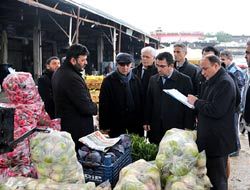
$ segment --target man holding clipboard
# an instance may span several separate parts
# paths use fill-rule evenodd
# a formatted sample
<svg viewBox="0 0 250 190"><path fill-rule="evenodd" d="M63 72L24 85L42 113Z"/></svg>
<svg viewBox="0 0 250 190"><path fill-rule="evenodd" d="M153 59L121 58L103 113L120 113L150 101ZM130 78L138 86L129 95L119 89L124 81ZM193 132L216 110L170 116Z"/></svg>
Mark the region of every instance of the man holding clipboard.
<svg viewBox="0 0 250 190"><path fill-rule="evenodd" d="M204 92L201 97L198 98L192 95L188 95L188 102L193 105L198 112L197 142L199 150L200 151L206 150L207 164L206 162L207 174L213 186L212 190L228 190L227 171L227 162L229 154L237 150L236 129L234 126L234 117L236 101L236 92L235 85L233 80L221 65L220 60L216 55L208 55L202 58L201 63L202 75L207 79L204 88Z"/></svg>
<svg viewBox="0 0 250 190"><path fill-rule="evenodd" d="M174 128L185 129L185 128L192 129L194 128L194 115L193 110L174 98L163 91L165 89L176 89L180 92L186 96L191 93L193 93L193 89L191 79L187 76L181 73L174 69L174 63L173 56L168 52L164 52L157 55L156 60L156 65L158 73L150 78L147 94L145 111L144 118L144 130L148 131L149 141L158 144L161 140L167 130Z"/></svg>

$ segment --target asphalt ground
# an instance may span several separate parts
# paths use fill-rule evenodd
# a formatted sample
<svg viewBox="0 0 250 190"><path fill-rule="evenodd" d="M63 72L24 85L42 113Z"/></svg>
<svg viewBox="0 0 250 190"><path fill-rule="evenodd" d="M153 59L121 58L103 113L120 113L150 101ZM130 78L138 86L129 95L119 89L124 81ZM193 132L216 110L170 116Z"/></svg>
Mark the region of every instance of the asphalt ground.
<svg viewBox="0 0 250 190"><path fill-rule="evenodd" d="M250 149L248 139L248 135L246 134L244 135L240 134L241 148L239 155L240 156L234 157L230 157L231 173L229 179L229 190L250 190Z"/></svg>

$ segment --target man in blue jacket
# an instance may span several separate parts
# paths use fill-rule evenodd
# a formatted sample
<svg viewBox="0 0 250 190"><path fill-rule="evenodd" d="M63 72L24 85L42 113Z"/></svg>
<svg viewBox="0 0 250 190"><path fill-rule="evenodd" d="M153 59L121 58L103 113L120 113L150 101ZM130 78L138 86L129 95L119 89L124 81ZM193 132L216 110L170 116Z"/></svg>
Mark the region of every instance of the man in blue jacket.
<svg viewBox="0 0 250 190"><path fill-rule="evenodd" d="M235 83L239 89L239 96L240 94L241 96L245 84L245 80L244 75L241 69L238 67L236 65L233 61L233 56L231 52L226 50L225 50L221 52L220 55L221 64L224 64L226 70L232 77L232 74L235 81ZM239 100L237 107L235 111L235 125L237 137L238 150L230 155L231 156L237 156L239 155L240 145L240 141L238 131L239 131L238 126L239 123L238 120L240 112L240 102ZM242 100L242 97L240 96L240 100Z"/></svg>

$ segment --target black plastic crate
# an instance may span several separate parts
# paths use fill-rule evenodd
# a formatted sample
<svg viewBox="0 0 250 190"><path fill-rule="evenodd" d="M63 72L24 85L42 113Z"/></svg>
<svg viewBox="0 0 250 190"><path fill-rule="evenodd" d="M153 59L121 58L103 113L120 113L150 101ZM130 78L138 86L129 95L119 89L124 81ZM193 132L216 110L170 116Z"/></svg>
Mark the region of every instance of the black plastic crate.
<svg viewBox="0 0 250 190"><path fill-rule="evenodd" d="M12 142L14 139L13 134L14 136L14 113L15 109L14 108L10 108L0 107L0 153L4 153L7 152L12 151L12 148L8 146L10 142Z"/></svg>
<svg viewBox="0 0 250 190"><path fill-rule="evenodd" d="M113 164L109 165L104 165L92 167L86 167L83 160L82 162L80 159L80 161L83 166L83 169L86 183L87 182L95 182L96 185L98 185L103 182L107 180L111 183L112 187L114 187L119 178L119 173L122 168L126 166L132 162L131 153L131 148L127 148L125 151L125 153L116 160Z"/></svg>

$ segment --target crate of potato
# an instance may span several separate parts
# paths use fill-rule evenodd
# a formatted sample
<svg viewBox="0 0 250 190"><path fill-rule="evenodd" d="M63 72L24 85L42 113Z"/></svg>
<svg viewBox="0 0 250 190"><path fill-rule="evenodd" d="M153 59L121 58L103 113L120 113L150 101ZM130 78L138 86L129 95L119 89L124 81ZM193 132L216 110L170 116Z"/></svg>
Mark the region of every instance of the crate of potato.
<svg viewBox="0 0 250 190"><path fill-rule="evenodd" d="M87 75L85 79L86 84L88 88L90 91L91 98L93 102L98 103L99 103L99 97L101 85L103 80L104 76L97 76L91 75Z"/></svg>
<svg viewBox="0 0 250 190"><path fill-rule="evenodd" d="M90 93L92 101L96 103L99 103L99 98L100 90L98 90L92 89L94 90L90 90Z"/></svg>
<svg viewBox="0 0 250 190"><path fill-rule="evenodd" d="M102 82L104 78L104 76L103 75L97 76L91 75L87 75L85 79L85 81L87 85L87 87L91 90L99 90L101 87Z"/></svg>

